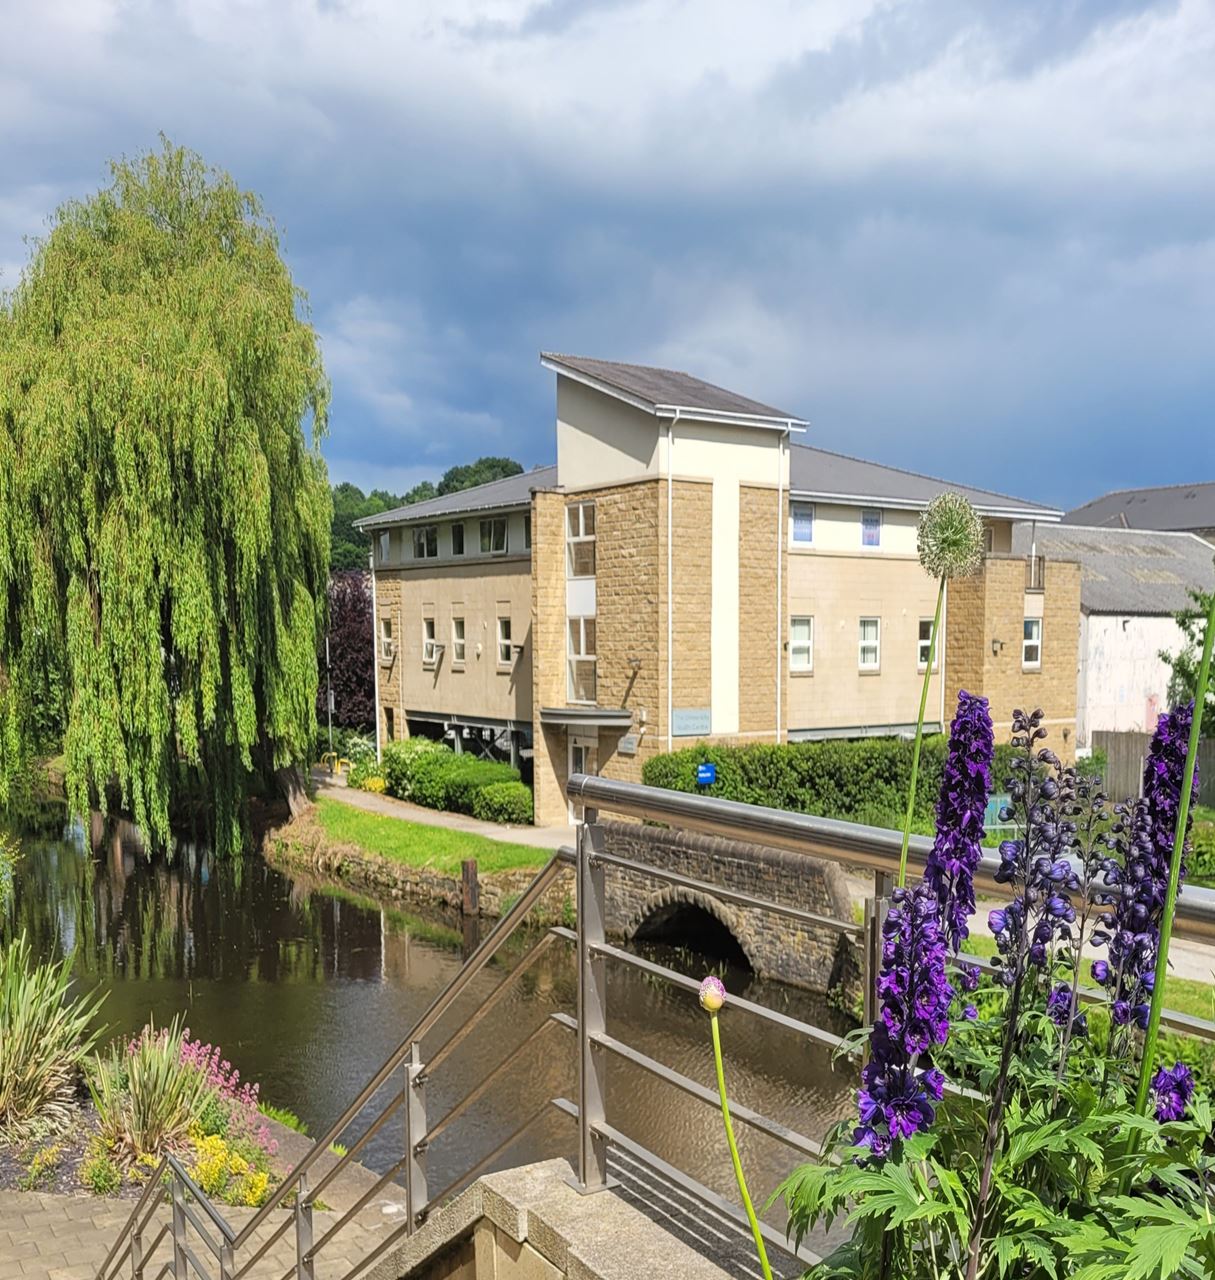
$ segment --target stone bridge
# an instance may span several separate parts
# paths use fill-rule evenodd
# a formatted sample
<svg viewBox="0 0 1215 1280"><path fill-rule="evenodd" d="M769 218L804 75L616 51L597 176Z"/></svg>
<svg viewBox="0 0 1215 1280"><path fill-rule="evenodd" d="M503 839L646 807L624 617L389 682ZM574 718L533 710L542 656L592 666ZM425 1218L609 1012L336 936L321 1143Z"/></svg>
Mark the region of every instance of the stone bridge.
<svg viewBox="0 0 1215 1280"><path fill-rule="evenodd" d="M756 974L822 992L844 985L852 988L859 975L860 944L829 928L817 928L771 911L736 905L706 892L669 884L661 880L609 866L606 877L607 929L627 941L646 939L684 942L746 962ZM633 823L603 821L607 851L699 881L853 924L852 899L840 865L787 851L690 832Z"/></svg>

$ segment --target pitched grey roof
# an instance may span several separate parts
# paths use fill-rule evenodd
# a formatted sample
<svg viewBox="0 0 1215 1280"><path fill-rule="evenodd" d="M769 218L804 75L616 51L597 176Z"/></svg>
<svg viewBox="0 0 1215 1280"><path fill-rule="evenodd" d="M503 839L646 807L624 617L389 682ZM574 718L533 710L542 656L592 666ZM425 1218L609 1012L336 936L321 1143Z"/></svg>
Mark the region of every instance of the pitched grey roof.
<svg viewBox="0 0 1215 1280"><path fill-rule="evenodd" d="M541 362L547 366L600 386L610 393L620 393L653 413L676 408L704 411L714 415L756 418L780 424L806 425L803 420L789 413L712 384L685 372L542 351Z"/></svg>
<svg viewBox="0 0 1215 1280"><path fill-rule="evenodd" d="M531 491L556 485L557 467L550 465L462 490L454 493L397 508L355 521L354 527L365 530L422 519L456 515L461 513L529 505Z"/></svg>
<svg viewBox="0 0 1215 1280"><path fill-rule="evenodd" d="M1054 559L1077 561L1081 566L1081 605L1085 612L1142 615L1171 615L1190 603L1188 589L1211 590L1215 582L1215 548L1193 534L1129 530L1068 525L1037 527L1035 540L1038 553ZM1029 554L1031 531L1026 524L1014 527L1013 550L1021 554Z"/></svg>
<svg viewBox="0 0 1215 1280"><path fill-rule="evenodd" d="M1064 519L1065 524L1163 530L1215 530L1215 481L1113 491L1068 512Z"/></svg>
<svg viewBox="0 0 1215 1280"><path fill-rule="evenodd" d="M803 445L793 444L790 451L791 465L790 485L793 492L825 499L838 498L844 500L870 499L889 505L919 508L945 490L961 493L983 514L1002 514L1052 521L1058 519L1062 512L1037 503Z"/></svg>

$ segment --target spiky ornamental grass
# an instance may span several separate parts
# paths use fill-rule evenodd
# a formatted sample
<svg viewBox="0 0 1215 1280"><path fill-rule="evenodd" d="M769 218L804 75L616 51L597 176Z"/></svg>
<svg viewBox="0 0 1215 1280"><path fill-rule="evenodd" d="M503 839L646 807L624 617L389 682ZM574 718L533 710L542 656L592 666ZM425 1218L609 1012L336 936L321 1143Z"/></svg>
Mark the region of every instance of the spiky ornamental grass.
<svg viewBox="0 0 1215 1280"><path fill-rule="evenodd" d="M903 829L897 886L901 888L906 884L906 864L917 789L926 705L937 652L938 636L947 582L973 574L982 561L983 549L982 522L970 503L960 494L945 491L931 501L920 519L917 537L919 557L924 568L938 583L937 601L929 640L929 659L926 663L918 712L906 811Z"/></svg>

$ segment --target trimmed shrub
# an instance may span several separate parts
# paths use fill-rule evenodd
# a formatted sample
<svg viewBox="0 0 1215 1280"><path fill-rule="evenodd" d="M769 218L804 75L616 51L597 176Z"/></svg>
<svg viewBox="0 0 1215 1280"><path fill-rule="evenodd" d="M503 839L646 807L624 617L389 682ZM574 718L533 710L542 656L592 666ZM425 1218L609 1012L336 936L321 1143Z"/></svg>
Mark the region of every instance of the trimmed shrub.
<svg viewBox="0 0 1215 1280"><path fill-rule="evenodd" d="M533 819L533 798L531 790L522 782L504 781L487 784L474 794L472 805L472 815L480 820L518 825L529 825Z"/></svg>
<svg viewBox="0 0 1215 1280"><path fill-rule="evenodd" d="M446 749L441 752L427 753L419 758L413 770L410 798L416 803L432 808L472 814L473 797L481 788L495 783L520 781L519 771L508 765L456 754Z"/></svg>
<svg viewBox="0 0 1215 1280"><path fill-rule="evenodd" d="M414 799L412 792L415 771L423 760L432 755L455 755L442 743L426 737L416 737L389 743L383 749L381 755L381 768L389 794L402 799Z"/></svg>

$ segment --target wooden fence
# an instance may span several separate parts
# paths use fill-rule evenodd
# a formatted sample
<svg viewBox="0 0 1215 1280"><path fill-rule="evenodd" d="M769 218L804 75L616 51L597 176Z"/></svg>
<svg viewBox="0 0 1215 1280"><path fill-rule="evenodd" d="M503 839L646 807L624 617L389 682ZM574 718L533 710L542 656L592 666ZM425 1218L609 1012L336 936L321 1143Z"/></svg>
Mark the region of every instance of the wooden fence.
<svg viewBox="0 0 1215 1280"><path fill-rule="evenodd" d="M1142 786L1143 763L1150 744L1150 735L1134 732L1093 731L1092 742L1094 749L1104 751L1108 758L1105 781L1107 794L1114 800L1140 795ZM1199 784L1199 802L1205 805L1215 807L1215 739L1205 737L1200 743L1198 759Z"/></svg>

